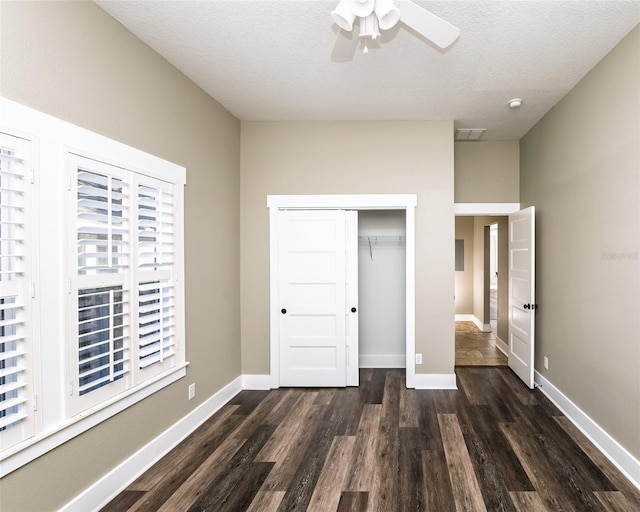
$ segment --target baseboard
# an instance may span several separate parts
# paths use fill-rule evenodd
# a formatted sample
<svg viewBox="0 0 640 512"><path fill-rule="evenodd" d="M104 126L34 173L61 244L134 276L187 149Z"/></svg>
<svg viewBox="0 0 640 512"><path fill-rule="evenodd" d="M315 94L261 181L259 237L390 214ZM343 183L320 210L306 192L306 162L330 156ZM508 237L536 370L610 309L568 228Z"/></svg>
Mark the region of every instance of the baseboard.
<svg viewBox="0 0 640 512"><path fill-rule="evenodd" d="M489 324L485 324L479 319L474 315L472 315L472 319L471 320L481 332L491 332L491 325Z"/></svg>
<svg viewBox="0 0 640 512"><path fill-rule="evenodd" d="M507 343L500 338L496 336L496 346L504 355L508 357L509 355L509 351Z"/></svg>
<svg viewBox="0 0 640 512"><path fill-rule="evenodd" d="M242 388L246 390L267 390L271 389L271 375L249 374L242 374Z"/></svg>
<svg viewBox="0 0 640 512"><path fill-rule="evenodd" d="M450 374L415 374L415 389L435 389L439 390L450 389L457 389L456 378L455 372Z"/></svg>
<svg viewBox="0 0 640 512"><path fill-rule="evenodd" d="M636 486L640 490L640 461L632 455L548 380L536 371L535 376L535 383L542 393L549 398L576 427Z"/></svg>
<svg viewBox="0 0 640 512"><path fill-rule="evenodd" d="M406 354L363 354L359 354L359 368L406 368Z"/></svg>
<svg viewBox="0 0 640 512"><path fill-rule="evenodd" d="M239 376L191 412L131 456L59 510L69 512L83 510L99 510L108 503L140 475L146 471L230 400L242 389L242 378Z"/></svg>
<svg viewBox="0 0 640 512"><path fill-rule="evenodd" d="M455 314L455 321L458 322L458 321L473 322L477 328L483 332L491 332L492 330L491 324L485 324L478 319L475 315L469 314Z"/></svg>

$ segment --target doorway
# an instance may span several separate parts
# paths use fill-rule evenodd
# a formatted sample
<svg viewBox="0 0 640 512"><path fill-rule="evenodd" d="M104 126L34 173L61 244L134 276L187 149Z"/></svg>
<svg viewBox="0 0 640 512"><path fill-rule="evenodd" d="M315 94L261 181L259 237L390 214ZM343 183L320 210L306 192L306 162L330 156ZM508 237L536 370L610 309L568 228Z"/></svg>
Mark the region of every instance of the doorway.
<svg viewBox="0 0 640 512"><path fill-rule="evenodd" d="M506 366L508 362L507 354L508 324L508 217L504 215L465 215L456 217L456 246L464 249L464 255L458 254L455 279L456 327L455 333L456 345L455 362L456 366Z"/></svg>

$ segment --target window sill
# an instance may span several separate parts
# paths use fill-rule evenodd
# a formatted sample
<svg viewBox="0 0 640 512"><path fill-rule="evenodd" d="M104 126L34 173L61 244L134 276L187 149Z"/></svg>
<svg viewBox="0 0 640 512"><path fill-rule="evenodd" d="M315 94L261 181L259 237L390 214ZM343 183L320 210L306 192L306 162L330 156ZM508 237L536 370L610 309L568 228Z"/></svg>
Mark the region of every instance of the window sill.
<svg viewBox="0 0 640 512"><path fill-rule="evenodd" d="M8 474L88 430L96 425L146 398L165 387L184 377L189 363L185 362L139 386L133 388L74 417L69 419L62 425L53 430L37 434L33 437L9 449L0 455L0 479Z"/></svg>

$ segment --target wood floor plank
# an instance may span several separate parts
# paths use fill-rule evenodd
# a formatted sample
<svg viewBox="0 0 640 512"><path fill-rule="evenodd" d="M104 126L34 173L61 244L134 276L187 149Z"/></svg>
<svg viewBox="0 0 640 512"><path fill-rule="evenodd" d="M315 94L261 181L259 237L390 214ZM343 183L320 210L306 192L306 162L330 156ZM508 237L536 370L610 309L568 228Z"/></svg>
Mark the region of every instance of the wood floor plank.
<svg viewBox="0 0 640 512"><path fill-rule="evenodd" d="M457 512L486 512L486 508L483 500L482 495L464 439L457 416L453 414L439 414L438 416L448 470Z"/></svg>
<svg viewBox="0 0 640 512"><path fill-rule="evenodd" d="M273 433L276 427L272 425L262 425L247 439L225 466L225 471L212 481L189 508L189 512L217 512L224 509L224 504L228 501L233 490L245 477L252 466L256 456ZM272 464L267 463L259 467L265 478L269 472L265 469L271 470ZM259 485L255 490L254 495L259 489Z"/></svg>
<svg viewBox="0 0 640 512"><path fill-rule="evenodd" d="M377 435L381 416L382 408L382 404L368 404L363 407L361 419L358 428L352 459L350 466L352 470L344 489L346 491L367 492L371 489L374 476Z"/></svg>
<svg viewBox="0 0 640 512"><path fill-rule="evenodd" d="M506 490L519 492L522 491L534 491L535 489L507 439L497 423L491 431L483 432L479 433L486 445L486 449L491 455L503 480Z"/></svg>
<svg viewBox="0 0 640 512"><path fill-rule="evenodd" d="M425 510L425 502L424 489L421 484L423 481L423 472L421 452L419 448L421 438L419 428L415 427L401 427L399 431L399 443L398 478L399 486L397 494L397 502L396 509L400 511L420 511Z"/></svg>
<svg viewBox="0 0 640 512"><path fill-rule="evenodd" d="M263 424L275 424L265 420L279 404L286 395L282 393L270 393L267 395L260 394L255 396L263 396L263 400L257 404L252 401L250 403L251 408L246 403L235 413L240 415L240 411L248 412L247 417L240 428L233 432L234 437L245 439L249 438L258 427Z"/></svg>
<svg viewBox="0 0 640 512"><path fill-rule="evenodd" d="M515 491L509 493L514 506L518 512L549 512L539 494L535 491Z"/></svg>
<svg viewBox="0 0 640 512"><path fill-rule="evenodd" d="M481 490L484 503L488 510L500 512L516 512L508 492L508 488L503 475L498 464L495 460L488 441L484 433L471 433L464 436L468 452L477 476L477 480Z"/></svg>
<svg viewBox="0 0 640 512"><path fill-rule="evenodd" d="M264 481L273 467L274 463L264 462L255 462L250 465L248 470L233 488L226 499L225 499L214 508L208 509L217 512L231 512L246 511L253 501Z"/></svg>
<svg viewBox="0 0 640 512"><path fill-rule="evenodd" d="M328 510L336 510L340 500L341 494L348 471L350 467L350 461L355 443L355 436L340 436L335 437L327 457L327 462L325 463L310 501L307 512L325 512Z"/></svg>
<svg viewBox="0 0 640 512"><path fill-rule="evenodd" d="M258 491L255 496L246 512L276 512L285 494L285 491Z"/></svg>
<svg viewBox="0 0 640 512"><path fill-rule="evenodd" d="M341 436L352 436L356 435L357 430L362 410L364 405L360 389L353 387L349 387L337 390L334 394L333 398L327 409L325 416L326 420L336 423L338 428L337 433Z"/></svg>
<svg viewBox="0 0 640 512"><path fill-rule="evenodd" d="M369 497L369 505L373 510L382 511L393 510L397 505L398 500L399 432L400 373L396 370L389 370L387 374L383 395L382 414L379 424L376 445L376 458L373 483Z"/></svg>
<svg viewBox="0 0 640 512"><path fill-rule="evenodd" d="M626 498L622 492L618 491L596 491L594 493L602 505L606 512L628 512L637 509L636 505Z"/></svg>
<svg viewBox="0 0 640 512"><path fill-rule="evenodd" d="M294 406L295 414L288 415L277 427L274 433L262 449L255 458L256 462L282 462L286 456L291 446L291 440L295 438L296 434L299 429L307 420L312 408L317 408L314 404L317 397L317 393L302 393L299 397Z"/></svg>
<svg viewBox="0 0 640 512"><path fill-rule="evenodd" d="M421 392L416 394L416 398L418 405L419 426L421 435L420 450L443 451L442 439L440 435L440 430L437 415L437 411L434 396L434 392L426 393Z"/></svg>
<svg viewBox="0 0 640 512"><path fill-rule="evenodd" d="M366 512L368 509L368 492L342 492L336 512Z"/></svg>
<svg viewBox="0 0 640 512"><path fill-rule="evenodd" d="M368 395L365 400L365 403L372 404L382 404L382 398L383 400L385 382L387 374L386 370L380 369L374 369L372 375L371 379L371 383Z"/></svg>
<svg viewBox="0 0 640 512"><path fill-rule="evenodd" d="M299 467L304 460L305 454L316 433L317 425L321 418L325 410L321 407L315 405L310 408L306 417L307 421L298 428L295 433L286 443L288 447L286 454L282 460L277 461L273 469L263 485L263 490L267 491L286 491L294 477ZM295 416L295 410L291 410L290 414Z"/></svg>
<svg viewBox="0 0 640 512"><path fill-rule="evenodd" d="M332 443L337 431L338 426L326 420L318 422L317 427L303 456L305 463L299 466L288 487L284 498L279 508L279 512L294 512L305 510L308 506L327 458Z"/></svg>
<svg viewBox="0 0 640 512"><path fill-rule="evenodd" d="M419 427L419 412L417 400L417 391L414 389L409 389L405 386L401 386L400 393L400 422L399 426L402 428L407 427Z"/></svg>
<svg viewBox="0 0 640 512"><path fill-rule="evenodd" d="M422 452L422 465L423 479L422 484L424 491L426 511L451 512L456 512L456 506L453 494L446 458L443 450L427 450Z"/></svg>
<svg viewBox="0 0 640 512"><path fill-rule="evenodd" d="M241 406L237 409L237 414L248 415L271 393L266 390L247 390L246 392L240 393L229 402L232 404Z"/></svg>
<svg viewBox="0 0 640 512"><path fill-rule="evenodd" d="M153 502L150 495L145 507L141 507L131 512L139 510L143 512L157 510L161 512L172 512L178 510L187 510L193 503L207 488L212 481L226 471L226 466L245 442L244 439L228 437L215 452L210 455L178 488L162 501L157 498ZM159 497L164 494L156 493Z"/></svg>

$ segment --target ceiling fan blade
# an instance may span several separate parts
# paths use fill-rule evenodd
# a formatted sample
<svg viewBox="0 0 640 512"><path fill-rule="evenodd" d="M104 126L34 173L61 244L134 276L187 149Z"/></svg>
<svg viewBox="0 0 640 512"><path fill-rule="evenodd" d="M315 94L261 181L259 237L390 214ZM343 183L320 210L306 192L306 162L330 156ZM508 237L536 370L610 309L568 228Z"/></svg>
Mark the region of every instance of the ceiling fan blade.
<svg viewBox="0 0 640 512"><path fill-rule="evenodd" d="M447 48L459 37L460 30L446 21L409 0L400 0L398 7L401 13L400 20L401 21L424 37L443 49Z"/></svg>
<svg viewBox="0 0 640 512"><path fill-rule="evenodd" d="M335 62L343 62L352 60L358 43L358 37L355 30L350 32L340 29L331 55L331 60Z"/></svg>

